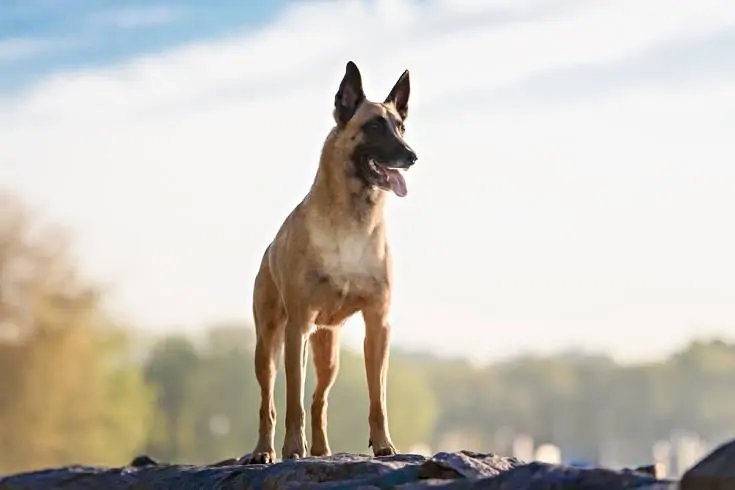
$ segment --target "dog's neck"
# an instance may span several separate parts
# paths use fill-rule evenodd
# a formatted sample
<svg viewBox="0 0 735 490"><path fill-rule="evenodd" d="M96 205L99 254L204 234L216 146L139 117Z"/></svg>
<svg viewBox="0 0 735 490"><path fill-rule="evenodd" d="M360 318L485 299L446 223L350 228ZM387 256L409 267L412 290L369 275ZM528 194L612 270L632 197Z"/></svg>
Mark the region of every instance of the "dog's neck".
<svg viewBox="0 0 735 490"><path fill-rule="evenodd" d="M378 189L367 186L356 172L350 173L349 169L355 169L350 160L352 156L352 148L339 142L336 127L330 133L325 142L321 155L319 167L307 199L307 206L311 208L323 219L332 220L342 225L349 223L355 226L371 230L383 223L383 217L386 193Z"/></svg>

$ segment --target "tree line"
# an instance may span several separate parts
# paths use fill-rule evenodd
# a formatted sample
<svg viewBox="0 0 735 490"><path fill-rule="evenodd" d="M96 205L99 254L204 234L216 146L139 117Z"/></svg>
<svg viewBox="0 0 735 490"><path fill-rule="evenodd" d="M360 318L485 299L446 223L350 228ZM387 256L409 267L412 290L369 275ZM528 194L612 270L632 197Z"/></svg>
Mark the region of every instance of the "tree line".
<svg viewBox="0 0 735 490"><path fill-rule="evenodd" d="M0 474L72 463L122 465L141 452L168 462L205 463L242 455L254 447L258 421L259 391L253 372L254 333L248 324L224 323L201 326L204 336L197 338L176 334L161 335L141 350L132 341L142 333L112 317L105 308L103 289L82 279L67 240L58 230L42 226L18 199L4 194L0 198ZM436 451L462 448L510 454L512 433L529 433L537 443L552 442L563 448L564 456L597 460L604 443L613 441L625 450L626 465L650 461L653 441L668 438L671 429L694 430L703 438L717 443L735 434L735 345L717 340L695 341L663 361L623 366L604 356L562 354L543 357L525 356L479 368L462 359L448 359L392 349L388 399L391 429L395 443L405 452L419 444ZM333 450L368 453L367 396L362 353L345 347L342 354L340 373L330 398L329 431ZM278 442L283 436L284 378L282 367L277 380ZM307 411L315 376L307 375Z"/></svg>

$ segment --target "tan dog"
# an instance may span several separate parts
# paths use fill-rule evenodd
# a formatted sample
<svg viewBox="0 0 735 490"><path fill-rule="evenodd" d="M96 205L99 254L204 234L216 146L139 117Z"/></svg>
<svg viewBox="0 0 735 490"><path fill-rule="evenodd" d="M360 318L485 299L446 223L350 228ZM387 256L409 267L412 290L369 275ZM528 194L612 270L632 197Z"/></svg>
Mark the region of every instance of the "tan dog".
<svg viewBox="0 0 735 490"><path fill-rule="evenodd" d="M254 366L261 393L259 438L253 453L243 458L244 463L270 463L275 461L274 443L276 414L274 391L278 355L285 343L286 402L285 435L282 451L282 459L304 458L307 451L303 400L308 341L312 346L317 381L311 408L312 439L311 454L318 457L331 454L327 436L327 397L338 373L340 326L357 311L362 313L365 325L364 356L370 404L369 411L370 443L376 456L397 454L389 433L386 405L386 382L388 367L390 327L387 319L391 297L391 263L383 215L384 203L389 190L400 196L406 196L406 184L401 172L416 162L416 155L403 139L410 89L409 72L403 73L383 103L370 102L365 97L360 73L354 62L347 62L345 75L336 94L333 115L336 122L324 144L316 177L308 194L286 219L265 252L255 280L253 310L257 337Z"/></svg>

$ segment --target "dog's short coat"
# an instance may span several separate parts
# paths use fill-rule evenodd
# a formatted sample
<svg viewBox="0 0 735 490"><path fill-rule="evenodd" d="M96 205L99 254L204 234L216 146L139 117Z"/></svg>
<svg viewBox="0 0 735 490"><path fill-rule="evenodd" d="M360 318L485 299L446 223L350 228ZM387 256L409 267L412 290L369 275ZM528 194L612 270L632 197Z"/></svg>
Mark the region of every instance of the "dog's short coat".
<svg viewBox="0 0 735 490"><path fill-rule="evenodd" d="M331 451L327 436L327 397L338 373L340 328L349 317L360 310L365 324L364 356L370 404L369 411L370 443L376 456L398 453L390 437L386 407L386 381L388 366L390 326L387 318L391 296L391 261L383 216L384 202L389 191L404 197L407 191L402 171L415 163L417 156L403 139L410 90L409 71L405 70L383 103L367 101L363 91L361 75L354 62L348 62L343 79L335 96L333 115L336 124L325 140L316 177L307 195L288 216L264 253L254 286L253 311L256 329L255 372L261 391L260 425L257 444L253 452L244 458L244 463L270 463L275 461L274 443L276 412L274 390L278 355L285 344L286 403L285 434L282 450L282 459L304 458L307 452L303 401L307 343L311 342L317 379L311 410L312 437L311 454L317 456L329 455Z"/></svg>

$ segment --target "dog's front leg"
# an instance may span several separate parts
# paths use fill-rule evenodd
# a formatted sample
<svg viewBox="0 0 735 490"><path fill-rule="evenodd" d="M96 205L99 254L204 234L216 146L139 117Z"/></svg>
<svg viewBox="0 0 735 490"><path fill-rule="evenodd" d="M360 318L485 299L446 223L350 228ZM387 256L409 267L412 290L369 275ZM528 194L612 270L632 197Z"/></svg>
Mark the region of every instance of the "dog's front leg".
<svg viewBox="0 0 735 490"><path fill-rule="evenodd" d="M369 398L369 416L370 438L369 445L371 445L375 456L385 456L399 453L391 441L388 425L387 400L386 394L389 359L390 326L387 320L387 311L383 308L378 309L367 309L363 311L365 326L364 356Z"/></svg>
<svg viewBox="0 0 735 490"><path fill-rule="evenodd" d="M282 460L304 458L306 454L305 418L303 402L308 339L310 324L305 322L294 322L288 321L285 330L285 348L284 357L286 380L286 402L285 435L282 450Z"/></svg>
<svg viewBox="0 0 735 490"><path fill-rule="evenodd" d="M327 456L331 454L331 449L328 441L327 430L327 410L329 393L337 377L340 359L339 340L342 325L338 327L328 328L317 330L310 339L314 356L314 364L316 375L316 383L311 408L312 434L311 455L316 456Z"/></svg>

